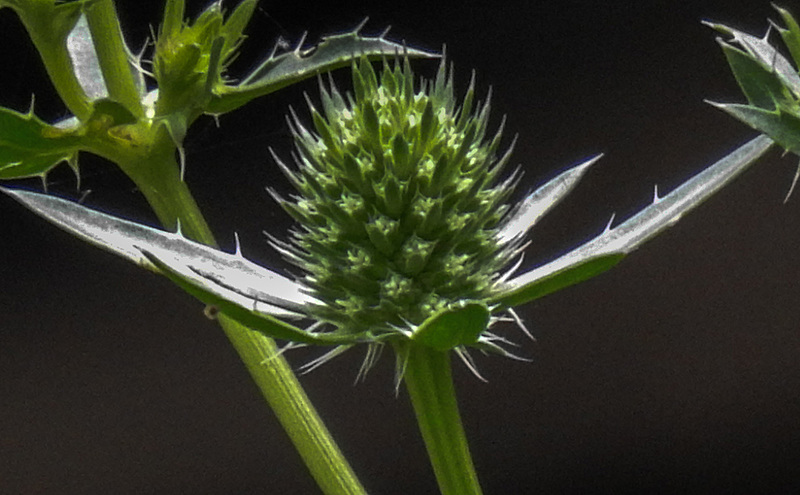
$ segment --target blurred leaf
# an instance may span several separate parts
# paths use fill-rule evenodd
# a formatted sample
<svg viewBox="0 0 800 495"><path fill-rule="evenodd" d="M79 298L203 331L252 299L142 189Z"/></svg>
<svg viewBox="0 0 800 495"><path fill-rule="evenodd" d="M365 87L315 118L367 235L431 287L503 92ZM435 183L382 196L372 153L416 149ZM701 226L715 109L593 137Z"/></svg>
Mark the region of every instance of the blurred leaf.
<svg viewBox="0 0 800 495"><path fill-rule="evenodd" d="M800 28L794 18L788 11L773 4L774 8L778 11L787 27L785 28L777 27L785 44L789 50L791 55L795 62L796 67L800 62Z"/></svg>
<svg viewBox="0 0 800 495"><path fill-rule="evenodd" d="M40 35L45 35L54 40L65 40L79 18L84 4L89 3L96 0L76 0L67 2L56 0L0 0L0 8L9 7L16 11L25 25L30 29L35 29Z"/></svg>
<svg viewBox="0 0 800 495"><path fill-rule="evenodd" d="M108 98L103 98L93 102L93 113L89 120L90 121L104 120L111 127L122 125L133 124L137 122L137 118L122 104Z"/></svg>
<svg viewBox="0 0 800 495"><path fill-rule="evenodd" d="M183 27L185 6L184 0L167 0L165 4L163 18L159 30L158 39L162 38L171 39L179 35Z"/></svg>

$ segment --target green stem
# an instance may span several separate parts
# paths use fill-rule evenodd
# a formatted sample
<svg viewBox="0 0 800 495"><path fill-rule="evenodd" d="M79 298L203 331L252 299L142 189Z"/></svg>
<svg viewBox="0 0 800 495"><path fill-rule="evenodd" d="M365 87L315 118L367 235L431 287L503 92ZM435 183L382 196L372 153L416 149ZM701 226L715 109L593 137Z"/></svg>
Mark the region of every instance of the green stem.
<svg viewBox="0 0 800 495"><path fill-rule="evenodd" d="M409 345L404 380L410 395L420 429L442 494L447 495L477 495L482 493L472 461L458 409L451 373L449 354L425 346Z"/></svg>
<svg viewBox="0 0 800 495"><path fill-rule="evenodd" d="M144 112L130 63L128 50L125 44L114 5L113 0L98 0L87 4L85 14L109 97L121 103L138 117L144 117Z"/></svg>
<svg viewBox="0 0 800 495"><path fill-rule="evenodd" d="M297 449L322 491L327 494L361 495L365 492L312 405L285 359L280 355L274 341L221 315L220 323L259 388ZM165 228L172 230L180 222L182 232L188 237L209 245L216 245L214 238L186 184L181 180L172 140L160 124L152 126L143 119L138 125L129 128L130 135L109 140L100 138L86 141L87 149L118 164L140 189ZM92 106L75 74L65 41L74 23L75 17L61 13L70 12L45 2L27 2L15 8L40 54L50 78L67 107L82 121L91 116ZM86 15L109 96L124 105L141 119L144 113L112 0L97 0L86 5Z"/></svg>
<svg viewBox="0 0 800 495"><path fill-rule="evenodd" d="M287 362L278 352L276 343L262 334L247 328L228 318L221 316L219 322L259 388L297 449L315 480L325 494L339 494L358 495L366 493L309 400ZM166 228L173 228L179 219L182 232L187 236L209 245L216 244L211 232L185 183L180 180L178 164L174 160L174 147L171 153L149 154L147 158L118 162L123 171L134 180Z"/></svg>
<svg viewBox="0 0 800 495"><path fill-rule="evenodd" d="M66 38L72 26L60 24L56 21L65 21L53 13L49 5L36 3L27 3L13 6L38 52L49 78L59 96L70 111L81 120L87 119L92 111L92 106L81 85L75 73L66 44Z"/></svg>
<svg viewBox="0 0 800 495"><path fill-rule="evenodd" d="M308 399L297 379L283 358L277 353L278 349L274 341L229 319L221 317L220 323L250 372L253 378L272 408L281 424L293 442L318 485L325 494L337 494L358 495L366 493Z"/></svg>

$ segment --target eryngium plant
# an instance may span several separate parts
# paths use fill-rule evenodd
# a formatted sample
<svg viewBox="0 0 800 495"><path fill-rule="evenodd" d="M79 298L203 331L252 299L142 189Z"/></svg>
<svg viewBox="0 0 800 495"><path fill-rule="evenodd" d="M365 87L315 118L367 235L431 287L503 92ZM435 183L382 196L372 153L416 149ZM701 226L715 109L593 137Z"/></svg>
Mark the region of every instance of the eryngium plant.
<svg viewBox="0 0 800 495"><path fill-rule="evenodd" d="M510 156L510 148L498 161L497 154L501 132L486 140L489 100L473 111L474 78L461 107L457 106L452 80L443 61L435 80L416 89L408 61L395 63L394 68L385 63L379 80L366 58L352 71L355 100L346 101L332 84L329 91L321 86L323 115L310 106L316 134L306 130L295 115L291 122L297 148L295 172L277 160L300 194L291 201L275 198L298 223L288 244L273 240L273 245L306 274L301 281L318 302L310 304L307 312L316 320L334 325L339 333L397 345L410 339L424 322L437 313L474 301L486 306L499 285L500 272L518 253L522 238L507 241L497 236L508 208L505 201L513 190L514 176L499 184L497 178ZM444 350L465 345L493 348L494 335L483 332L458 338L439 336L425 341Z"/></svg>
<svg viewBox="0 0 800 495"><path fill-rule="evenodd" d="M238 247L232 255L192 241L180 232L170 233L122 220L61 199L25 191L2 190L71 233L167 276L208 305L272 337L302 344L336 345L333 356L358 343L375 344L412 342L440 351L454 349L471 364L463 351L468 346L509 355L500 345L508 341L487 330L502 320L512 320L525 330L512 308L592 277L608 269L728 183L769 148L773 141L762 135L741 146L664 197L655 196L652 204L616 227L610 223L598 236L551 262L522 273L516 273L527 233L539 218L568 194L599 156L565 170L511 207L505 203L519 175L515 172L498 183L498 176L511 150L496 158L501 132L486 140L488 101L473 111L474 87L472 83L461 106L456 106L451 78L443 63L434 82L423 82L417 91L407 62L385 65L379 78L364 59L353 70L355 97L341 95L335 87L321 89L324 117L310 105L316 133L309 132L294 114L290 120L298 150L295 171L275 157L300 194L289 199L272 194L298 223L287 242L271 236L271 244L305 274L294 280L246 260ZM312 319L313 325L302 329L288 322Z"/></svg>
<svg viewBox="0 0 800 495"><path fill-rule="evenodd" d="M216 245L216 241L182 176L185 168L183 141L190 126L204 115L220 116L302 80L349 64L360 56L377 59L404 49L404 45L386 39L387 30L375 37L360 34L363 24L350 31L322 38L318 44L309 46L304 37L291 47L279 43L247 73L236 75L227 70L245 39L244 30L257 8L257 0L242 0L231 11L215 0L194 19L185 19L185 0L165 0L160 25L153 29L154 43L145 43L142 51L129 49L113 0L0 0L0 10L7 8L17 15L36 49L54 89L70 116L52 125L35 116L33 105L24 113L0 105L0 180L40 177L45 184L50 171L61 162L68 162L80 179L79 155L88 152L114 163L134 182L166 230L180 226L187 237L204 244ZM360 485L304 393L288 363L277 352L277 343L222 314L219 323L324 493L364 493ZM408 57L432 57L436 54L405 48Z"/></svg>
<svg viewBox="0 0 800 495"><path fill-rule="evenodd" d="M489 103L477 104L472 83L460 108L454 101L452 78L443 63L434 82L422 82L417 89L407 61L386 63L378 76L367 60L353 67L354 96L343 97L333 85L322 89L323 114L311 108L316 133L306 129L295 115L290 120L298 150L295 170L277 160L299 193L288 200L272 193L298 223L287 242L272 238L272 244L304 274L293 280L245 259L239 248L232 255L187 239L181 232L169 233L106 215L52 196L3 189L26 206L78 236L165 275L215 309L267 335L294 343L334 345L334 349L310 365L314 366L361 342L369 349L361 373L368 371L382 346L390 343L397 353L397 382L405 381L442 493L480 493L461 424L450 374L450 350L455 352L475 371L467 350L471 347L511 356L501 345L509 342L493 329L506 319L525 329L511 308L594 276L616 264L630 252L666 228L733 179L773 144L765 135L751 140L662 198L656 194L652 204L615 228L610 223L597 237L549 263L519 274L515 273L525 238L532 225L575 186L597 157L566 170L512 206L505 204L519 174L498 178L510 152L499 153L500 131L486 139ZM313 321L306 329L292 324L302 320Z"/></svg>

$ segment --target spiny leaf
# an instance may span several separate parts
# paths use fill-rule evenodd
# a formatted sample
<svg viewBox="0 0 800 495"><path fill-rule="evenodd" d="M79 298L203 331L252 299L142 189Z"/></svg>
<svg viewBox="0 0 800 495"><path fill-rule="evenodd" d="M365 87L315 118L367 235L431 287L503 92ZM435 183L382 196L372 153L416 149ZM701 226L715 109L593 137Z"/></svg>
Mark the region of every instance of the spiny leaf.
<svg viewBox="0 0 800 495"><path fill-rule="evenodd" d="M74 133L48 124L42 121L31 112L24 114L5 108L0 107L0 179L12 179L44 175L62 161L75 161L80 139Z"/></svg>
<svg viewBox="0 0 800 495"><path fill-rule="evenodd" d="M222 312L274 338L282 338L313 344L330 344L353 343L364 336L358 335L343 335L336 333L308 333L276 318L303 318L306 305L314 303L314 299L304 293L298 284L268 269L257 265L243 258L240 253L229 254L190 240L177 233L170 233L118 218L54 196L20 190L0 188L0 192L6 193L32 211L77 237L146 268L163 274L205 303L216 306Z"/></svg>
<svg viewBox="0 0 800 495"><path fill-rule="evenodd" d="M288 340L294 342L323 345L351 344L357 341L352 335L342 335L331 333L314 334L300 329L292 325L282 321L271 315L258 310L258 301L253 300L251 306L244 306L240 303L232 302L223 291L215 290L214 285L199 280L196 273L184 271L178 271L178 267L191 270L191 268L171 257L160 258L156 255L142 249L142 254L164 275L185 291L199 300L253 330L259 331L271 338ZM213 274L205 273L201 275L209 281L215 282ZM226 277L230 274L225 272Z"/></svg>
<svg viewBox="0 0 800 495"><path fill-rule="evenodd" d="M776 27L778 30L783 40L796 64L800 63L800 27L790 13L785 9L773 4L773 7L778 11L787 27L787 28Z"/></svg>
<svg viewBox="0 0 800 495"><path fill-rule="evenodd" d="M769 136L782 147L796 154L800 154L800 117L796 114L783 111L779 108L774 110L769 110L755 106L734 104L711 104L723 110L755 129Z"/></svg>
<svg viewBox="0 0 800 495"><path fill-rule="evenodd" d="M560 202L578 183L591 166L599 160L603 155L597 155L563 172L537 189L523 200L507 217L497 235L499 242L505 244L524 236L533 225L546 213Z"/></svg>
<svg viewBox="0 0 800 495"><path fill-rule="evenodd" d="M784 84L788 88L797 96L800 97L800 77L789 61L783 56L770 44L766 38L759 38L735 29L724 25L705 22L703 23L724 34L732 36L731 42L738 44L755 60L774 71Z"/></svg>
<svg viewBox="0 0 800 495"><path fill-rule="evenodd" d="M505 307L517 306L592 277L613 266L629 253L679 220L682 215L700 204L741 173L772 145L773 141L765 135L759 135L690 179L663 198L658 200L615 228L608 228L600 235L556 260L525 273L504 284L490 302Z"/></svg>
<svg viewBox="0 0 800 495"><path fill-rule="evenodd" d="M273 53L237 86L219 85L215 91L215 96L207 109L208 113L219 114L231 111L243 105L254 98L265 95L314 75L349 65L352 60L363 55L373 59L398 54L406 54L410 57L435 58L436 54L406 47L400 44L386 40L383 36L367 37L360 35L357 29L352 32L326 37L315 47L303 49L300 45L294 50L278 55Z"/></svg>
<svg viewBox="0 0 800 495"><path fill-rule="evenodd" d="M55 196L14 189L0 188L1 191L11 196L29 209L79 238L151 270L155 268L149 258L172 256L183 261L189 270L197 273L214 271L215 266L226 266L229 274L216 276L221 285L232 284L231 279L235 280L239 293L249 301L256 300L273 306L277 314L298 316L299 307L312 300L302 293L294 282L272 271L249 262L239 255L224 253L218 250L190 240L177 233L171 233L117 218ZM265 290L280 290L281 297L274 297ZM150 253L150 257L143 255L144 250Z"/></svg>
<svg viewBox="0 0 800 495"><path fill-rule="evenodd" d="M745 52L734 47L723 41L719 41L721 46L737 82L748 100L754 106L766 109L772 109L782 102L792 103L793 97L788 89L771 67L765 65Z"/></svg>

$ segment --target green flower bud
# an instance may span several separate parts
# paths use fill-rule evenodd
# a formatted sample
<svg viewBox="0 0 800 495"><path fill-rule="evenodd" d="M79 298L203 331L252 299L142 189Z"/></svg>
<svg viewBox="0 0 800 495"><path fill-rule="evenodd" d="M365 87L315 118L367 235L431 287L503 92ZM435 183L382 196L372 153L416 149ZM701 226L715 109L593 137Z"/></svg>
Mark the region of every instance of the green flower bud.
<svg viewBox="0 0 800 495"><path fill-rule="evenodd" d="M443 61L433 82L422 80L417 90L408 60L385 61L378 75L365 57L352 69L354 96L343 97L331 81L329 90L321 84L321 113L309 102L315 133L305 129L294 112L289 122L297 144L296 171L278 162L299 193L294 201L278 200L299 225L288 244L276 246L306 274L302 281L318 303L308 311L314 318L335 325L337 330L397 342L413 337L414 331L439 312L477 302L485 307L501 270L517 252L521 241L500 243L497 234L508 207L505 203L513 187L513 180L498 185L496 179L510 153L497 157L502 128L492 139L485 139L489 110L488 99L473 112L474 76L460 108L454 96L452 75ZM452 347L478 342L475 334L466 343L454 338Z"/></svg>

